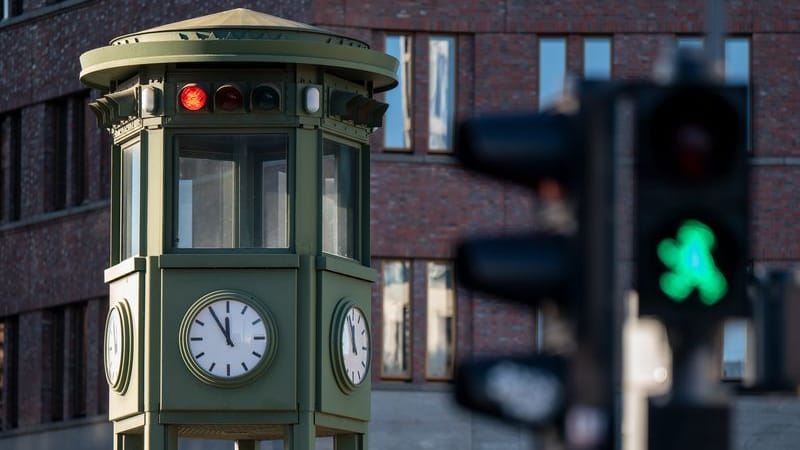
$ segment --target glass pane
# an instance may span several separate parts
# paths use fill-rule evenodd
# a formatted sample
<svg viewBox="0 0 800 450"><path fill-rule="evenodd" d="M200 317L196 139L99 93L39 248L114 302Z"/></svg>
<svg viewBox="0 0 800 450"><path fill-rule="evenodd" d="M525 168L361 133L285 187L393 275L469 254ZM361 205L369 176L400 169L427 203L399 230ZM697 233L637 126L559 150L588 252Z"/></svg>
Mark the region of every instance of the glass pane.
<svg viewBox="0 0 800 450"><path fill-rule="evenodd" d="M730 38L725 41L724 55L725 61L725 77L726 83L733 85L746 85L748 88L746 93L747 97L746 102L746 121L747 125L746 134L746 141L748 149L750 148L750 140L751 106L749 84L749 66L750 62L749 41L747 38Z"/></svg>
<svg viewBox="0 0 800 450"><path fill-rule="evenodd" d="M288 141L286 135L194 135L177 137L178 156L177 217L175 244L177 248L220 248L253 247L287 248L289 244Z"/></svg>
<svg viewBox="0 0 800 450"><path fill-rule="evenodd" d="M382 375L390 377L404 377L410 375L410 343L411 321L410 298L410 264L406 261L388 261L383 264L383 368Z"/></svg>
<svg viewBox="0 0 800 450"><path fill-rule="evenodd" d="M428 378L450 378L453 374L455 331L455 297L452 268L449 264L429 262L427 269L427 359L426 370Z"/></svg>
<svg viewBox="0 0 800 450"><path fill-rule="evenodd" d="M729 320L724 323L722 379L741 379L745 378L747 367L747 320L737 319L739 320Z"/></svg>
<svg viewBox="0 0 800 450"><path fill-rule="evenodd" d="M429 150L446 150L452 148L453 132L453 123L455 108L455 39L451 37L435 37L430 39L429 54Z"/></svg>
<svg viewBox="0 0 800 450"><path fill-rule="evenodd" d="M281 153L270 155L270 159L263 159L261 163L262 197L261 212L261 224L263 224L261 235L262 246L273 248L287 248L289 241L289 199L287 190L288 182L288 170L285 150Z"/></svg>
<svg viewBox="0 0 800 450"><path fill-rule="evenodd" d="M402 35L390 35L386 37L385 48L387 53L399 60L399 65L396 73L399 83L397 87L387 92L386 100L389 105L385 118L384 135L384 144L385 148L404 149L410 148L411 140L411 37Z"/></svg>
<svg viewBox="0 0 800 450"><path fill-rule="evenodd" d="M561 96L563 91L566 72L566 43L564 38L542 38L539 42L539 108L544 109Z"/></svg>
<svg viewBox="0 0 800 450"><path fill-rule="evenodd" d="M234 175L236 164L233 160L215 159L211 157L191 156L182 150L179 165L180 173L178 195L179 212L177 246L181 248L230 248L235 246L234 235L235 194Z"/></svg>
<svg viewBox="0 0 800 450"><path fill-rule="evenodd" d="M703 49L704 45L704 39L700 37L682 37L677 39L677 46L680 48L684 48Z"/></svg>
<svg viewBox="0 0 800 450"><path fill-rule="evenodd" d="M326 139L323 146L322 175L322 237L323 251L329 253L352 258L356 257L356 250L355 239L357 210L356 212L358 173L357 156L358 152L356 148Z"/></svg>
<svg viewBox="0 0 800 450"><path fill-rule="evenodd" d="M586 38L584 41L584 77L588 79L607 80L611 78L611 39L604 37L596 37L594 38Z"/></svg>
<svg viewBox="0 0 800 450"><path fill-rule="evenodd" d="M121 260L139 254L140 242L141 169L141 158L140 145L138 142L122 149L122 183L121 192L122 197Z"/></svg>

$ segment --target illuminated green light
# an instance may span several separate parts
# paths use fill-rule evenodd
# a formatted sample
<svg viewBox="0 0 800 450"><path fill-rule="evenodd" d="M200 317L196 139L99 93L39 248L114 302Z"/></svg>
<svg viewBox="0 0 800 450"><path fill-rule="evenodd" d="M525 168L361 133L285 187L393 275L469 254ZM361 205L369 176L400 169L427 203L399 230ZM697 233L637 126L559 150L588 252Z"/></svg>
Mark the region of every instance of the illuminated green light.
<svg viewBox="0 0 800 450"><path fill-rule="evenodd" d="M706 225L696 220L687 220L678 228L677 239L667 238L658 243L657 254L662 263L670 270L661 275L659 282L662 292L675 302L683 302L696 288L701 302L709 306L716 304L724 297L728 289L727 281L715 263L711 252L717 242L712 230Z"/></svg>

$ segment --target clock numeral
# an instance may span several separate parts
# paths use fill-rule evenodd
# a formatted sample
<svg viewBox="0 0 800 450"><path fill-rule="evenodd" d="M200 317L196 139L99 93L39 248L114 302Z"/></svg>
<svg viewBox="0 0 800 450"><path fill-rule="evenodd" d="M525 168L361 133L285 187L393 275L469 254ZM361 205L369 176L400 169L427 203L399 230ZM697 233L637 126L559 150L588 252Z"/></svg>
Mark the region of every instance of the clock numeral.
<svg viewBox="0 0 800 450"><path fill-rule="evenodd" d="M241 313L243 316L248 308L248 305L244 305L244 306L241 311Z"/></svg>
<svg viewBox="0 0 800 450"><path fill-rule="evenodd" d="M195 356L196 359L198 359L205 355L205 352L202 352L196 355Z"/></svg>
<svg viewBox="0 0 800 450"><path fill-rule="evenodd" d="M243 367L245 371L248 371L249 370L247 366L244 362L241 362L241 366Z"/></svg>
<svg viewBox="0 0 800 450"><path fill-rule="evenodd" d="M261 358L262 355L259 353L255 351L252 351L252 354L257 357L260 358Z"/></svg>
<svg viewBox="0 0 800 450"><path fill-rule="evenodd" d="M365 346L362 346L362 350L366 350L365 351L369 349Z"/></svg>
<svg viewBox="0 0 800 450"><path fill-rule="evenodd" d="M201 326L204 326L205 325L204 322L200 321L199 319L195 319L195 322Z"/></svg>
<svg viewBox="0 0 800 450"><path fill-rule="evenodd" d="M265 340L266 338L266 336L254 336L253 339L256 340Z"/></svg>
<svg viewBox="0 0 800 450"><path fill-rule="evenodd" d="M259 324L257 323L261 322L261 318L259 318L255 320L250 324L254 325Z"/></svg>
<svg viewBox="0 0 800 450"><path fill-rule="evenodd" d="M365 334L366 330L367 329L362 329L360 334L363 335Z"/></svg>
<svg viewBox="0 0 800 450"><path fill-rule="evenodd" d="M227 376L230 376L230 364L226 364L226 372Z"/></svg>
<svg viewBox="0 0 800 450"><path fill-rule="evenodd" d="M361 361L361 366L364 368L366 368L366 365L364 361Z"/></svg>
<svg viewBox="0 0 800 450"><path fill-rule="evenodd" d="M360 379L361 377L361 373L359 370L357 373L357 378Z"/></svg>
<svg viewBox="0 0 800 450"><path fill-rule="evenodd" d="M209 368L209 372L212 372L214 369L216 365L216 364L214 361Z"/></svg>
<svg viewBox="0 0 800 450"><path fill-rule="evenodd" d="M226 313L230 313L230 301L226 301Z"/></svg>
<svg viewBox="0 0 800 450"><path fill-rule="evenodd" d="M191 337L190 340L193 341L203 341L203 337Z"/></svg>

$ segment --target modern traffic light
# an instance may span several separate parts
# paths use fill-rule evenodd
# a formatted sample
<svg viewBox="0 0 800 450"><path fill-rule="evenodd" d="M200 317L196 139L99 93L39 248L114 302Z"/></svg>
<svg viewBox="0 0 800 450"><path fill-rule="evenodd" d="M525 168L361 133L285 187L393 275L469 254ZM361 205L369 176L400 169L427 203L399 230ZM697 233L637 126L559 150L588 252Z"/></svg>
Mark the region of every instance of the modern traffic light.
<svg viewBox="0 0 800 450"><path fill-rule="evenodd" d="M564 431L566 443L570 447L570 416L602 425L577 434L590 449L614 449L615 432L613 369L614 325L612 292L614 212L612 206L614 159L612 155L612 125L617 84L584 82L581 87L577 111L479 117L466 121L459 129L456 142L457 156L466 167L501 179L533 187L546 179L559 183L569 194L562 200L574 209L573 226L546 233L531 232L514 235L472 237L462 242L456 252L456 276L466 287L499 297L536 306L542 299L554 300L564 316L574 327L577 348L574 355L539 354L468 361L460 364L456 376L457 400L470 408L534 427L554 426ZM587 377L593 381L589 384L580 383Z"/></svg>
<svg viewBox="0 0 800 450"><path fill-rule="evenodd" d="M640 314L655 316L667 322L710 324L725 317L746 314L748 309L745 291L747 276L749 210L744 89L703 81L678 83L670 86L645 86L639 93L637 105L636 147L638 166L636 171L637 193L636 212L637 280L640 302Z"/></svg>

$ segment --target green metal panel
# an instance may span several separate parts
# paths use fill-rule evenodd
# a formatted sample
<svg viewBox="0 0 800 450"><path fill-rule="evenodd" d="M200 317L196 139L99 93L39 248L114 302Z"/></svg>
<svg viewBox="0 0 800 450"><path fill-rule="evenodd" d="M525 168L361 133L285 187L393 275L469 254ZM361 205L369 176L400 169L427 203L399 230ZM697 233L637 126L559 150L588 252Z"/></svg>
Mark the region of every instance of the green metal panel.
<svg viewBox="0 0 800 450"><path fill-rule="evenodd" d="M291 411L296 409L296 368L297 322L296 268L262 270L249 268L238 269L228 268L224 269L171 268L162 270L161 327L162 338L161 347L162 368L160 375L162 386L160 405L161 411L202 411L219 412L216 423L230 423L225 416L225 410L250 411ZM278 350L270 366L256 379L245 385L234 388L216 387L204 383L194 376L185 365L179 351L179 336L180 324L185 314L196 301L208 293L222 289L230 289L247 292L260 300L262 308L270 310L275 319L278 329Z"/></svg>

